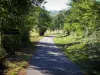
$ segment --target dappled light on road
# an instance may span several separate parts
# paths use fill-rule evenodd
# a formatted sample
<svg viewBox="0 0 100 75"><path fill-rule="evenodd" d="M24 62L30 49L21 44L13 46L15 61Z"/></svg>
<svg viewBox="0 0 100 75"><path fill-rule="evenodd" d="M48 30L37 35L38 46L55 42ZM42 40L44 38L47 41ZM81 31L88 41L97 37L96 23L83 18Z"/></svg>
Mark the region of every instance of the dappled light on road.
<svg viewBox="0 0 100 75"><path fill-rule="evenodd" d="M34 55L31 62L30 61L30 65L27 71L27 75L32 75L34 73L36 75L83 75L79 68L78 68L76 64L72 63L63 53L54 43L53 41L53 37L45 37L41 40L40 40L39 44L37 46L37 51Z"/></svg>
<svg viewBox="0 0 100 75"><path fill-rule="evenodd" d="M59 52L48 51L48 54L51 54L57 56L63 55Z"/></svg>

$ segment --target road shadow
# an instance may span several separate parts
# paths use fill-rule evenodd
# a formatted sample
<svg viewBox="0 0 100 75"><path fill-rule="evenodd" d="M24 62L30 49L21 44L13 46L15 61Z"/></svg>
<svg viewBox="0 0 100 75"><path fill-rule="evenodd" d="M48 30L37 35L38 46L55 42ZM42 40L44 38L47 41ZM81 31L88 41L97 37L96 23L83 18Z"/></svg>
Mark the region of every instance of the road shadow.
<svg viewBox="0 0 100 75"><path fill-rule="evenodd" d="M33 57L30 63L30 67L28 68L38 70L44 74L49 75L83 75L79 68L78 68L76 64L72 63L69 59L68 60L61 50L57 47L56 46L56 45L52 43L41 42L37 44L37 49L34 55L33 56ZM66 45L64 44L58 44L61 45Z"/></svg>

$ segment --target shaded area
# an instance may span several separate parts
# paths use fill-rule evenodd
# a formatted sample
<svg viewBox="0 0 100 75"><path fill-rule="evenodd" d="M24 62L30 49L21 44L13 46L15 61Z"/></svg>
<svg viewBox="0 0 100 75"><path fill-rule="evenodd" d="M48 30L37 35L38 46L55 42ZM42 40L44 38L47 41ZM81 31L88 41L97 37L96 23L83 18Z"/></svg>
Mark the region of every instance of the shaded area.
<svg viewBox="0 0 100 75"><path fill-rule="evenodd" d="M28 72L31 72L33 70L39 70L42 74L49 75L83 75L79 68L73 63L68 59L66 57L60 49L56 47L52 39L53 39L52 35L51 37L46 37L40 41L40 42L37 46L37 51L34 55L31 62L30 61L30 66L27 73L29 73L26 75L32 75L32 74Z"/></svg>
<svg viewBox="0 0 100 75"><path fill-rule="evenodd" d="M23 47L19 47L17 48L15 53L15 57L7 57L7 61L5 63L6 67L4 69L4 73L3 70L2 71L1 68L3 67L0 66L0 69L3 74L0 74L1 75L5 74L10 75L14 75L16 73L17 75L20 69L21 71L22 68L26 68L28 66L28 62L31 60L32 56L35 52L36 45L38 42L42 37L31 37L29 38L33 39L28 42L25 41ZM20 75L21 75L23 74L18 74ZM35 43L32 43L33 42ZM0 64L1 65L3 64Z"/></svg>

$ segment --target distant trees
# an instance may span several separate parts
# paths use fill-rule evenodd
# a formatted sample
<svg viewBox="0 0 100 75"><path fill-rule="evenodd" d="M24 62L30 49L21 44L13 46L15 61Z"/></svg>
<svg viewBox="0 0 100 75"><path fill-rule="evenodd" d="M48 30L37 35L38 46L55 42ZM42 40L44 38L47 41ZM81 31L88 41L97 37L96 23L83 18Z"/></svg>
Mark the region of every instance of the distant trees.
<svg viewBox="0 0 100 75"><path fill-rule="evenodd" d="M39 15L38 21L38 25L37 26L40 36L43 36L46 31L47 30L51 23L51 15L50 17L49 12L44 9L41 9L41 11Z"/></svg>
<svg viewBox="0 0 100 75"><path fill-rule="evenodd" d="M58 30L59 33L59 30L63 28L65 20L66 20L66 15L67 17L66 12L65 10L61 10L63 11L59 11L59 13L55 16L52 18L52 22L51 29L56 30Z"/></svg>

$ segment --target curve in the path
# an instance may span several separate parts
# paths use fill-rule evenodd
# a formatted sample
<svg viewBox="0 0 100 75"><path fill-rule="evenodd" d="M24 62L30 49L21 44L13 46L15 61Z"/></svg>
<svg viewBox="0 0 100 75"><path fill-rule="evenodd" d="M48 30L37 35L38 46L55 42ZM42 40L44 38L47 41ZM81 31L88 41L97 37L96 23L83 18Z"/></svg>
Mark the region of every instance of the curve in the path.
<svg viewBox="0 0 100 75"><path fill-rule="evenodd" d="M28 69L27 70L27 75L83 75L83 74L78 67L67 58L66 57L60 49L55 45L53 41L53 37L45 37L41 40L40 40L39 44L37 46L37 51L35 55L33 57L30 63L30 65Z"/></svg>

